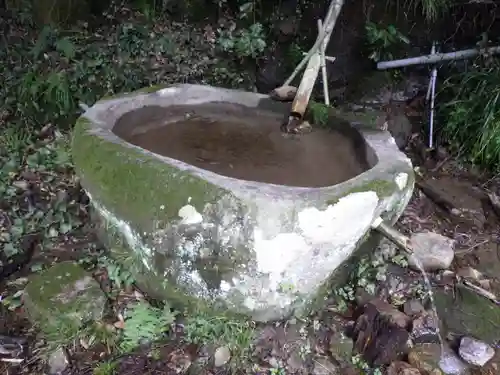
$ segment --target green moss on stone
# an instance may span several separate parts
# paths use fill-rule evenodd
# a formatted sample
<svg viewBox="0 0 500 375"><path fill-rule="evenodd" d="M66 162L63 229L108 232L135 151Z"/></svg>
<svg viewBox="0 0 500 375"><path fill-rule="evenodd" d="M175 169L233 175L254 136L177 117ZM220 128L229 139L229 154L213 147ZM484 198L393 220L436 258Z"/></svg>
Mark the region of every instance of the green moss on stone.
<svg viewBox="0 0 500 375"><path fill-rule="evenodd" d="M495 344L498 340L500 336L500 311L499 307L487 299L464 287L459 287L456 293L445 292L440 289L434 289L434 298L438 314L438 316L443 317L442 322L446 330L464 334L468 334L473 336L490 344Z"/></svg>
<svg viewBox="0 0 500 375"><path fill-rule="evenodd" d="M155 157L140 150L123 144L111 142L89 132L91 126L90 121L82 117L77 121L73 136L72 149L75 168L82 181L83 186L99 203L118 217L133 224L134 229L140 232L149 232L159 224L178 218L178 210L189 202L199 211L203 211L205 204L217 201L219 197L227 192L203 180L170 166Z"/></svg>
<svg viewBox="0 0 500 375"><path fill-rule="evenodd" d="M87 321L101 319L105 309L107 298L97 282L84 270L73 262L61 262L42 272L30 276L24 292L23 299L26 313L30 320L45 333L52 334L59 331L61 334L76 331Z"/></svg>
<svg viewBox="0 0 500 375"><path fill-rule="evenodd" d="M395 192L397 188L395 182L391 181L383 180L379 179L377 180L372 180L358 186L356 186L342 193L342 195L332 199L326 201L326 205L333 205L337 203L342 198L354 193L371 191L375 191L379 198L383 198L391 196Z"/></svg>
<svg viewBox="0 0 500 375"><path fill-rule="evenodd" d="M377 126L377 119L381 114L381 112L373 111L365 112L361 112L345 111L341 109L336 108L332 108L331 113L335 115L335 116L344 120L351 123L355 122L363 125L374 130Z"/></svg>

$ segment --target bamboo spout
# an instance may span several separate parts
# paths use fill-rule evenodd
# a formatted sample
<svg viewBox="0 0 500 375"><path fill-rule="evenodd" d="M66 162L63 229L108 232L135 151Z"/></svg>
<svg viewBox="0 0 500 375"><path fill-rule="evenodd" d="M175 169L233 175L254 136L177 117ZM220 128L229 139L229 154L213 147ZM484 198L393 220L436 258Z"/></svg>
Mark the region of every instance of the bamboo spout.
<svg viewBox="0 0 500 375"><path fill-rule="evenodd" d="M319 71L324 60L322 56L332 34L335 24L343 5L344 0L332 0L329 7L327 14L323 23L323 27L319 30L318 37L313 47L308 55L310 55L308 60L307 65L293 101L291 112L289 116L284 130L288 132L293 132L297 125L301 123L309 102Z"/></svg>

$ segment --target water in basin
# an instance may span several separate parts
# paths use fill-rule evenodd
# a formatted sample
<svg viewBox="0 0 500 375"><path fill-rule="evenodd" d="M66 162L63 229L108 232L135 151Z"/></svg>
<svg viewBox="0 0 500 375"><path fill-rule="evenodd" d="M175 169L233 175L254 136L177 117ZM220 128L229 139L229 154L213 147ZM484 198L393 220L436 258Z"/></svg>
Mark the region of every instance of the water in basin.
<svg viewBox="0 0 500 375"><path fill-rule="evenodd" d="M283 134L280 130L280 119L263 113L244 116L241 112L232 110L232 105L223 106L219 105L217 109L208 107L197 107L197 112L193 113L192 107L183 106L171 107L150 106L139 109L122 117L112 130L123 139L144 149L226 176L246 180L299 187L320 187L331 186L348 180L360 174L369 168L368 162L360 157L355 140L339 131L323 129L314 129L311 133L293 136ZM143 120L138 126L134 116L140 116Z"/></svg>

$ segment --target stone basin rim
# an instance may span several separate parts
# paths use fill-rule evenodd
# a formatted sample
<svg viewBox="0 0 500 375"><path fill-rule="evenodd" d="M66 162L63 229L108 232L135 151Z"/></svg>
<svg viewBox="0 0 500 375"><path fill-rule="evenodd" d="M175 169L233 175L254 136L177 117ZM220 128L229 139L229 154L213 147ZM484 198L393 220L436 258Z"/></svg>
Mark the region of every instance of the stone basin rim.
<svg viewBox="0 0 500 375"><path fill-rule="evenodd" d="M410 159L399 150L391 134L387 131L382 131L371 128L360 122L348 121L360 134L365 142L365 147L369 148L377 160L371 168L349 179L338 184L320 187L306 187L282 185L235 178L216 173L206 169L200 168L180 160L161 155L132 144L112 132L116 122L123 114L152 105L161 105L162 98L185 95L193 92L199 94L185 97L184 105L198 105L219 102L242 104L251 109L252 107L235 100L231 100L236 94L256 104L261 101L270 101L277 104L288 104L275 101L265 94L194 84L174 84L148 92L143 90L117 95L110 98L101 99L83 113L78 121L86 120L90 126L88 134L100 137L108 141L140 151L152 157L198 177L202 177L210 182L227 188L253 190L261 194L298 194L321 193L347 189L354 184L372 181L382 174L393 171L406 172L412 171L412 165ZM142 105L131 108L130 106L112 121L102 121L101 116L109 114L110 109L114 109L129 104L134 101L142 101ZM221 100L206 99L220 94ZM167 107L174 104L162 105ZM147 103L149 98L152 103Z"/></svg>

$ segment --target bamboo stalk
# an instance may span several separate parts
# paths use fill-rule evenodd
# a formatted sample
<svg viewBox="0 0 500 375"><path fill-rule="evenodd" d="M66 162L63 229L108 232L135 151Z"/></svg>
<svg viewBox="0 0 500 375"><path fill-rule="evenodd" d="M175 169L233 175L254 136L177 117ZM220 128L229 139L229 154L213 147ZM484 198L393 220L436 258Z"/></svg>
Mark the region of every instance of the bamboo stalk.
<svg viewBox="0 0 500 375"><path fill-rule="evenodd" d="M324 34L324 39L320 43L310 58L299 86L297 92L296 96L292 105L292 113L295 117L302 118L308 105L311 94L318 75L321 64L321 55L320 51L323 45L327 45L332 33L337 19L343 5L343 0L332 0L326 17L325 18L324 27L321 28Z"/></svg>
<svg viewBox="0 0 500 375"><path fill-rule="evenodd" d="M327 43L325 43L325 39L324 39L320 49L321 66L322 76L323 89L324 95L324 101L326 106L329 106L330 104L328 85L325 54L326 52ZM318 34L320 33L323 28L322 21L318 19Z"/></svg>
<svg viewBox="0 0 500 375"><path fill-rule="evenodd" d="M283 85L284 86L289 86L294 79L304 66L306 65L313 55L321 45L323 43L326 33L324 28L322 28L314 44L308 52L303 58ZM327 14L323 23L326 24L332 15L337 1L340 2L339 8L341 8L343 4L343 0L332 0L329 7ZM328 60L335 59L330 57L329 56ZM335 24L336 18L334 22Z"/></svg>

